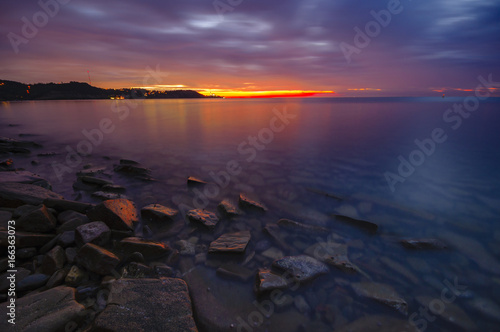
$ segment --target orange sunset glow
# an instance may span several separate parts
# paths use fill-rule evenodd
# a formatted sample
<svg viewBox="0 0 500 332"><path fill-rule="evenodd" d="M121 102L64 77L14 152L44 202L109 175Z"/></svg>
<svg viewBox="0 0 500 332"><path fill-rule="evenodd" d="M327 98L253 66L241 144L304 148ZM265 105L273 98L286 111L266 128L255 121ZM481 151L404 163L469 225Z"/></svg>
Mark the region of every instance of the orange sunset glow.
<svg viewBox="0 0 500 332"><path fill-rule="evenodd" d="M331 95L335 93L334 91L314 91L292 90L284 90L262 91L246 91L236 90L206 91L207 90L199 92L205 95L215 94L222 97L229 98L263 98L296 97L324 96Z"/></svg>

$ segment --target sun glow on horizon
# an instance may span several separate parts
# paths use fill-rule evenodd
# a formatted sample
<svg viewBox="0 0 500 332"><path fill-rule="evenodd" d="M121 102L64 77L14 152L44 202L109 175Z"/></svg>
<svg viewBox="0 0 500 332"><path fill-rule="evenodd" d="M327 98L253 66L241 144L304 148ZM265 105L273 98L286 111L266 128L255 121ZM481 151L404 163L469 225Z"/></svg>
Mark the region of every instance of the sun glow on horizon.
<svg viewBox="0 0 500 332"><path fill-rule="evenodd" d="M321 95L328 95L335 94L335 91L313 90L277 90L255 91L241 90L219 89L205 89L203 90L199 90L200 93L208 96L211 95L215 95L227 98L263 98L298 97L307 97Z"/></svg>

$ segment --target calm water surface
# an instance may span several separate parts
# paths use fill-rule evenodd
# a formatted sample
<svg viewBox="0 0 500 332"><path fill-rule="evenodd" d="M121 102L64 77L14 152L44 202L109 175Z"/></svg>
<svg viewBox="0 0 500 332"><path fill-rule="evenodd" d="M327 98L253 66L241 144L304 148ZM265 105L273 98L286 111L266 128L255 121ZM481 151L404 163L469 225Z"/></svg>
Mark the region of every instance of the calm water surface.
<svg viewBox="0 0 500 332"><path fill-rule="evenodd" d="M485 101L467 119L445 112L456 103L462 104L463 98L399 98L395 99L308 99L77 101L14 102L0 104L0 136L33 140L44 146L28 156L16 156L16 164L49 179L55 191L70 199L97 202L87 191L75 191L72 186L83 165L106 166L111 180L127 188L126 194L139 208L150 203L159 203L172 207L204 207L214 211L222 198L236 201L239 193L248 193L270 209L263 215L247 213L231 221L223 220L214 233L205 232L182 221L177 235L147 226L137 232L173 244L180 238L196 237L201 248L224 232L248 229L252 231L252 239L244 257L235 262L240 265L255 251L255 256L244 264L251 271L270 266L272 260L261 253L272 247L287 255L302 254L310 245L333 238L347 245L350 259L364 274L347 274L333 268L329 274L286 294L300 302L302 297L309 307L291 304L276 308L263 322L252 325L254 331L298 331L301 324L317 324L327 330L373 314L406 320L422 306L415 298L422 295L439 300L447 280L461 284L463 290L450 306L461 308L480 330L497 331L500 288L500 228L498 224L500 205L500 101L492 99ZM195 265L216 298L237 317L228 316L238 325L237 316L246 321L254 307L253 278L247 282L228 280L215 275L215 268L223 263L218 257L201 263L186 255L176 265L184 273ZM408 303L408 317L382 304L357 296L350 284L369 280L393 286ZM332 234L319 237L293 233L282 233L290 248L282 248L261 230L282 217L330 228ZM134 160L151 169L154 181L146 182L111 172L121 158ZM407 251L399 243L400 238L437 237L450 247L441 251ZM335 220L331 214L340 214L377 223L380 229L375 236ZM441 318L427 323L427 331L454 331L458 327ZM214 183L199 192L187 189L187 176L194 176ZM93 152L79 160L69 158L70 151ZM227 166L237 164L239 175L226 178ZM437 130L441 143L429 143L432 133ZM415 164L410 169L400 166L402 158ZM426 142L426 150L422 153L415 141ZM64 165L66 172L54 172L54 165ZM390 184L386 178L389 171L394 181ZM104 125L102 137L95 130ZM343 197L338 200L320 193ZM51 156L37 156L52 151Z"/></svg>

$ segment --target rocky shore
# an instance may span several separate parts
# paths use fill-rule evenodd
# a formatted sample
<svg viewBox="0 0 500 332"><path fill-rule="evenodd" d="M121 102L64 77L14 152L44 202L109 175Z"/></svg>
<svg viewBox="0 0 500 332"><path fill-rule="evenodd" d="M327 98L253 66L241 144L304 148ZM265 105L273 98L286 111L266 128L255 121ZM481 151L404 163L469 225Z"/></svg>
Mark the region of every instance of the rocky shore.
<svg viewBox="0 0 500 332"><path fill-rule="evenodd" d="M1 316L8 318L10 297L7 290L13 286L7 278L15 268L16 331L317 331L331 331L334 325L341 331L417 331L417 327L409 323L409 301L390 285L379 283L370 276L374 271L370 266L359 266L351 261L349 250L360 246L352 241L348 243L327 227L286 219L262 222L269 209L266 204L244 193L222 200L216 210L193 209L184 211L154 203L139 207L124 195L127 189L115 184L103 175L106 170L88 164L78 172L73 187L77 190L86 190L103 202L93 203L69 200L52 191L50 183L41 177L25 170L16 168L15 155L29 152L37 143L0 138L0 178L0 244L3 254L0 260ZM338 308L316 305L300 293L284 296L285 292L294 292L322 278L333 289L347 289L359 298L370 299L392 311L391 315L368 314L352 322L344 320L340 303ZM440 317L451 325L464 330L476 330L476 325L461 308L448 302ZM150 170L131 160L120 160L112 170L143 181L153 181ZM448 246L437 239L402 239L399 245L410 250L444 250ZM334 215L336 222L349 224L373 236L378 232L378 224L341 215ZM418 284L419 280L406 268L387 258L381 258L384 268ZM254 284L247 294L235 291L231 283L217 283L212 280L227 280ZM15 266L9 266L8 247L15 228ZM300 240L289 241L299 234L325 240L311 244ZM185 186L205 186L206 182L189 176ZM228 298L241 295L239 306L230 305L231 301L219 298L221 294ZM341 277L332 278L332 273L358 276L355 283ZM236 222L241 215L252 215L251 224ZM13 326L3 318L0 322L0 330L6 331ZM159 229L167 230L161 240L155 239L154 232ZM415 300L427 306L432 298L423 296ZM487 268L497 270L496 261L490 261ZM280 325L263 322L272 316ZM299 315L287 315L285 308L291 308ZM262 234L266 239L254 239Z"/></svg>

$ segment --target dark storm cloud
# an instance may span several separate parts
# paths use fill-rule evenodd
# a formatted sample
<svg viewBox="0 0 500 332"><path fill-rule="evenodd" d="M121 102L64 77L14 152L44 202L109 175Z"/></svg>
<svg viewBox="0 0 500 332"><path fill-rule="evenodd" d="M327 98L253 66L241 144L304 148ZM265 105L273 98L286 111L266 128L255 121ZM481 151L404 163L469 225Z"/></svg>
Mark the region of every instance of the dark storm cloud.
<svg viewBox="0 0 500 332"><path fill-rule="evenodd" d="M368 87L398 90L412 76L412 88L424 90L432 86L468 87L474 84L477 76L499 71L500 5L498 1L443 0L419 1L401 0L402 12L392 16L388 27L382 27L380 33L348 63L340 46L342 42L354 46L355 26L364 30L366 23L374 19L369 12L387 9L388 1L332 0L288 0L284 1L242 0L239 5L226 7L223 15L217 11L212 0L154 1L93 1L73 0L61 6L59 12L26 43L18 45L19 53L15 54L8 36L11 32L22 37L22 17L32 18L41 9L37 1L4 2L0 15L2 42L0 49L2 78L26 81L53 81L86 80L86 70L91 70L97 80L107 85L122 86L141 84L145 66L155 67L158 63L169 76L169 83L200 85L213 81L223 86L252 81L288 88ZM283 86L283 82L289 82L295 86Z"/></svg>

